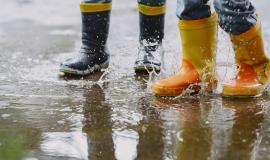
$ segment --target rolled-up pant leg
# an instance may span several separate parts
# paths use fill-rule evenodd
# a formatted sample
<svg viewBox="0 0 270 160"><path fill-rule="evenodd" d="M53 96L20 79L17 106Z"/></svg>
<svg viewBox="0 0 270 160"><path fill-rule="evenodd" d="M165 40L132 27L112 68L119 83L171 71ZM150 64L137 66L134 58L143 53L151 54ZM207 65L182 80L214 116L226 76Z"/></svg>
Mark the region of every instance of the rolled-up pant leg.
<svg viewBox="0 0 270 160"><path fill-rule="evenodd" d="M256 22L257 22L257 18L254 7L249 0L215 0L214 3L215 8L219 16L219 21L220 27L230 34L237 35L241 34L245 32L254 26L255 26Z"/></svg>
<svg viewBox="0 0 270 160"><path fill-rule="evenodd" d="M209 3L208 5L208 0L177 0L177 15L179 19L184 20L195 20L210 17L211 15L211 11Z"/></svg>

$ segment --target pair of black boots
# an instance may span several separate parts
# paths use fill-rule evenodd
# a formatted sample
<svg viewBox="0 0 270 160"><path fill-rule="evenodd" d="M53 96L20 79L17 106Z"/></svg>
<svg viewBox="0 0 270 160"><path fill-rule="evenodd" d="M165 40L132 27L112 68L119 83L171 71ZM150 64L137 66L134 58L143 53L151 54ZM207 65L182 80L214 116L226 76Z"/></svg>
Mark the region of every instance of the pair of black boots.
<svg viewBox="0 0 270 160"><path fill-rule="evenodd" d="M80 50L78 54L73 58L66 61L60 65L60 71L66 75L77 75L84 76L108 67L110 55L107 48L107 41L109 30L110 19L110 15L111 11L102 11L104 12L90 13L82 13L82 45ZM140 13L139 17L140 19L140 46L138 56L136 60L134 68L136 73L138 72L153 71L159 72L161 68L161 59L158 57L161 57L163 53L162 44L162 40L164 36L164 14L160 15L150 16Z"/></svg>

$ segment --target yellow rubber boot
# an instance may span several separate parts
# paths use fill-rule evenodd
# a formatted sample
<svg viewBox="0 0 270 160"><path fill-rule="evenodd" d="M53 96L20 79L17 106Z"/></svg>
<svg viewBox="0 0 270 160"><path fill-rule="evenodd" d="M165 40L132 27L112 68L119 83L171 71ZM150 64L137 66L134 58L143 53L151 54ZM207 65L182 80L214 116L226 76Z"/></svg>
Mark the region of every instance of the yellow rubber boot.
<svg viewBox="0 0 270 160"><path fill-rule="evenodd" d="M180 20L179 25L180 33L182 41L183 55L182 65L178 73L175 75L166 79L160 80L155 81L152 87L153 94L164 96L177 96L179 95L188 88L198 91L202 88L201 81L207 90L212 90L214 85L216 87L215 66L215 60L217 37L217 17L215 13L211 17L203 19L197 20Z"/></svg>
<svg viewBox="0 0 270 160"><path fill-rule="evenodd" d="M270 66L269 60L266 56L261 32L261 23L258 21L256 26L255 26L246 32L240 35L231 35L231 39L232 41L235 54L236 62L239 68L238 72L235 78L227 82L223 83L223 93L222 91L223 96L242 97L250 97L257 96L261 95L267 85L269 80Z"/></svg>

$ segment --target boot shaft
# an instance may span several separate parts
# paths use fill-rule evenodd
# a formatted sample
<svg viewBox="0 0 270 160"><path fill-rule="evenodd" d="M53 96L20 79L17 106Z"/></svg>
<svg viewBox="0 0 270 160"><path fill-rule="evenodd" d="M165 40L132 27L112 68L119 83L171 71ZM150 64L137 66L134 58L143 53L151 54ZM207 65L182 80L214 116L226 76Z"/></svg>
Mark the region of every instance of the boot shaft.
<svg viewBox="0 0 270 160"><path fill-rule="evenodd" d="M148 6L141 4L139 4L139 17L140 35L140 39L139 37L140 42L145 42L149 44L161 44L164 37L164 33L165 13L165 5L155 6Z"/></svg>
<svg viewBox="0 0 270 160"><path fill-rule="evenodd" d="M110 19L111 9L111 3L99 3L95 4L81 3L80 8L81 8L82 26L82 42L84 46L88 46L105 47L106 45L109 32Z"/></svg>
<svg viewBox="0 0 270 160"><path fill-rule="evenodd" d="M217 47L217 27L218 29L217 20L217 15L213 14L211 17L199 20L180 20L179 23L180 34L182 43L183 59L187 60L192 63L197 70L200 75L202 75L205 70L208 71L215 68L216 53Z"/></svg>

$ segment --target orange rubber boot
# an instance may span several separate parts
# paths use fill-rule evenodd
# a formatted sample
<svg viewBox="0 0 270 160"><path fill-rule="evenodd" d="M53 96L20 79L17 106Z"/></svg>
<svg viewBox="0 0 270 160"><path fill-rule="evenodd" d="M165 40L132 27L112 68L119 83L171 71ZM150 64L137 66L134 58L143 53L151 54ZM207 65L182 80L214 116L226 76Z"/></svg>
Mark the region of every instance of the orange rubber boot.
<svg viewBox="0 0 270 160"><path fill-rule="evenodd" d="M252 96L257 95L263 90L263 86L259 81L258 76L256 72L251 65L247 65L243 63L243 64L240 65L239 71L237 76L234 80L227 82L223 83L223 95L226 96L240 96L238 97L245 96Z"/></svg>
<svg viewBox="0 0 270 160"><path fill-rule="evenodd" d="M183 54L182 66L177 74L173 76L166 79L160 80L155 81L152 87L153 94L164 96L176 96L180 95L184 91L189 88L196 92L205 86L207 90L211 91L216 85L215 66L215 58L217 38L217 18L216 14L212 14L212 16L208 18L197 20L180 20L179 25L180 33L182 42ZM203 85L199 84L202 83Z"/></svg>
<svg viewBox="0 0 270 160"><path fill-rule="evenodd" d="M166 79L156 81L154 84L152 89L155 94L166 96L176 96L180 94L189 87L195 91L201 90L200 89L199 83L201 82L199 73L197 71L193 65L187 60L183 59L182 66L179 72L174 76L170 77Z"/></svg>
<svg viewBox="0 0 270 160"><path fill-rule="evenodd" d="M263 41L261 31L261 25L259 21L258 21L256 26L252 28L246 32L240 35L231 35L231 38L233 45L235 53L236 62L239 67L239 71L234 79L228 82L223 83L223 90L222 94L226 97L249 97L258 96L262 94L265 88L268 84L270 72L270 65L269 60L266 56L264 49Z"/></svg>

